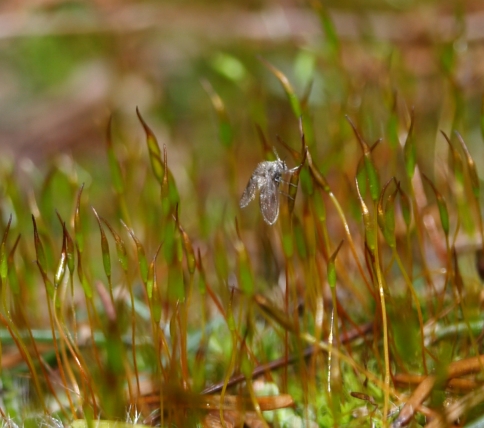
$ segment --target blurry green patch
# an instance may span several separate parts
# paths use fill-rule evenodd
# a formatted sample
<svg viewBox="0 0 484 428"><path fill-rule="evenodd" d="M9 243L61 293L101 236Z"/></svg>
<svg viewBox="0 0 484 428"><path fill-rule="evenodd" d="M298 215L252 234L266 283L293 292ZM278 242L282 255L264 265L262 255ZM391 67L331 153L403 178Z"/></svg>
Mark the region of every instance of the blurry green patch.
<svg viewBox="0 0 484 428"><path fill-rule="evenodd" d="M416 312L412 304L411 298L407 297L397 297L393 299L388 310L389 315L392 335L398 356L405 365L404 370L413 373L419 373L422 366L421 337L421 333Z"/></svg>
<svg viewBox="0 0 484 428"><path fill-rule="evenodd" d="M304 87L310 83L313 78L315 70L316 62L316 56L312 52L303 50L296 56L294 66L294 75L297 82Z"/></svg>
<svg viewBox="0 0 484 428"><path fill-rule="evenodd" d="M105 36L92 35L72 36L50 36L15 39L8 48L0 51L0 62L5 61L16 73L23 90L27 92L40 92L52 88L59 87L81 63L104 56L108 41Z"/></svg>
<svg viewBox="0 0 484 428"><path fill-rule="evenodd" d="M228 79L233 81L237 83L241 82L247 75L247 71L245 67L241 61L232 55L222 52L218 52L210 61L212 68Z"/></svg>

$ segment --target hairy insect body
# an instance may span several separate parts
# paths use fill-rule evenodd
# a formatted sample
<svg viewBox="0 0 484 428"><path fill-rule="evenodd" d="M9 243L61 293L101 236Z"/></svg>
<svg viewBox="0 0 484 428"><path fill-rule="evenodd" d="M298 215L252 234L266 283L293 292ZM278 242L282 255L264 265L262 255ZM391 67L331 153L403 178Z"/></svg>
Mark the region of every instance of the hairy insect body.
<svg viewBox="0 0 484 428"><path fill-rule="evenodd" d="M266 161L259 163L248 182L247 186L242 195L240 202L240 207L244 208L254 199L257 191L259 191L259 200L261 212L266 223L271 225L275 223L279 214L279 192L278 188L281 181L282 174L287 173L291 173L294 171L288 169L286 163L280 158L275 161Z"/></svg>

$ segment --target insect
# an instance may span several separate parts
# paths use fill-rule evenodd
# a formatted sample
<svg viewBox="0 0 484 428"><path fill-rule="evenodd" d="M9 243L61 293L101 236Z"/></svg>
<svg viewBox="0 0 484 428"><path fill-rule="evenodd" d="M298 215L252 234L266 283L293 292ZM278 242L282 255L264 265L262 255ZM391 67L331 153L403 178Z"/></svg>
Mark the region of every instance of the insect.
<svg viewBox="0 0 484 428"><path fill-rule="evenodd" d="M273 161L264 161L259 163L249 179L247 186L243 193L239 204L241 208L246 207L255 197L256 191L260 190L259 199L261 213L266 223L273 225L277 220L279 213L279 185L283 174L292 174L299 168L288 169L285 161L280 159L276 152L277 160Z"/></svg>

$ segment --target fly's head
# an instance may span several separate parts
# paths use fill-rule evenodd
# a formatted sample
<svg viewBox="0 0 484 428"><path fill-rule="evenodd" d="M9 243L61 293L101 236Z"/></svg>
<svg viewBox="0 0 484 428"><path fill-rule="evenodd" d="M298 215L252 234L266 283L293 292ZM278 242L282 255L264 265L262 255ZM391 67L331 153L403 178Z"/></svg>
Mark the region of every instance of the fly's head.
<svg viewBox="0 0 484 428"><path fill-rule="evenodd" d="M277 183L279 183L282 175L286 170L287 172L287 166L284 160L278 159L277 160L272 162L269 172L271 179Z"/></svg>

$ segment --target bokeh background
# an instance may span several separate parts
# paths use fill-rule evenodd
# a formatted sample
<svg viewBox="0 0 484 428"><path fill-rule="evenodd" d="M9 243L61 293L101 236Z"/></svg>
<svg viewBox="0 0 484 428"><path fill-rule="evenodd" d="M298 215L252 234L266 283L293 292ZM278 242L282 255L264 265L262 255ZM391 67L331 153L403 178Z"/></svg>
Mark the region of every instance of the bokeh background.
<svg viewBox="0 0 484 428"><path fill-rule="evenodd" d="M72 159L87 171L81 181L108 179L104 137L109 116L113 114L113 133L121 160L146 157L145 139L134 110L136 105L157 135L160 145L167 144L170 165L184 201L192 198L195 189L213 210L225 211L228 203L231 217L237 213L236 194L240 194L252 169L263 156L255 128L259 125L274 146L277 135L298 148L298 127L280 84L259 59L268 60L286 75L307 107L314 125L314 140L325 171L344 157L352 158L358 149L354 142L347 144L341 129L346 127L347 139L353 141L344 114L356 119L368 141L375 141L385 133L384 125L393 110L400 114L402 136L408 129L410 109L416 110L419 159L430 177L437 163L442 161L435 149L436 140L446 150L439 128L447 129L456 118L478 164L481 152L480 117L484 67L484 3L477 1L414 1L410 0L338 1L118 1L114 0L80 1L23 1L3 0L0 5L0 148L3 160L29 172L52 161L69 164ZM228 188L226 157L218 134L217 117L207 90L207 82L222 99L233 129L233 142L238 166L234 189ZM353 178L356 165L350 162L342 175Z"/></svg>
<svg viewBox="0 0 484 428"><path fill-rule="evenodd" d="M235 122L253 119L257 101L265 98L269 100L263 115L256 116L260 122L266 117L272 134L283 124L286 106L280 97L283 90L257 59L260 55L273 63L289 77L301 96L308 83L313 80L310 102L317 107L341 101L336 98L338 80L329 74L335 68L325 62L328 47L318 14L323 10L331 16L342 47L342 60L345 71L351 74L352 84L371 90L371 85L384 85L390 78L398 90L408 90L408 101L429 114L439 115L445 94L441 89L443 60L459 62L455 78L470 98L477 100L482 92L484 20L484 5L478 1L444 1L378 0L362 2L348 1L234 1L230 2L192 1L35 1L4 0L0 6L0 145L16 155L41 160L62 152L91 153L102 146L106 118L110 112L120 116L117 126L129 128L136 122L134 111L135 106L154 120L159 131L172 145L197 147L213 138L213 115L208 98L201 84L201 79L209 80L225 101ZM446 48L446 43L452 43L452 51L446 59L437 55ZM198 152L213 156L209 143ZM414 77L402 86L401 75ZM360 100L349 100L347 104L355 106Z"/></svg>

